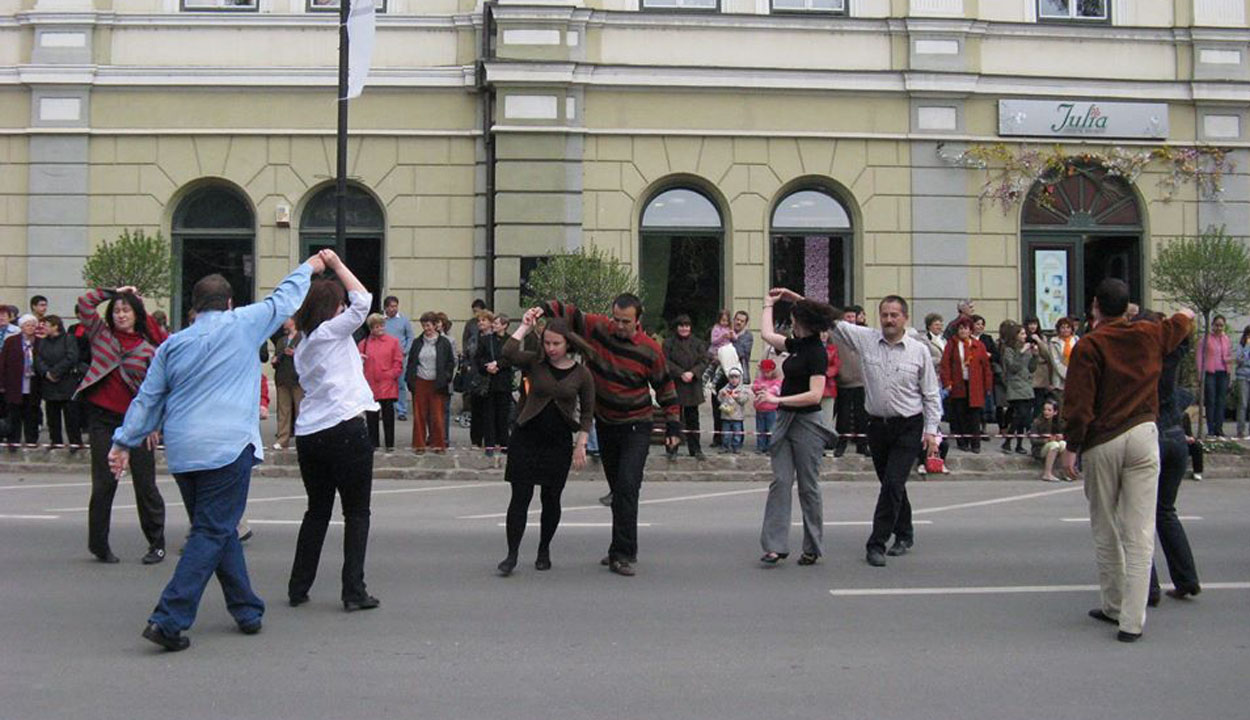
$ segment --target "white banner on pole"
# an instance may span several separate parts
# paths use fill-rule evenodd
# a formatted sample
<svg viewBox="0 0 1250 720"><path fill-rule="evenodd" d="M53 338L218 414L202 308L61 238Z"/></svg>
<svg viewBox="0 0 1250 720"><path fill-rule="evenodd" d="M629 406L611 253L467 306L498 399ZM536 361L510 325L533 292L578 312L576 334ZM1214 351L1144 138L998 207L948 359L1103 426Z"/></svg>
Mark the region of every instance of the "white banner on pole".
<svg viewBox="0 0 1250 720"><path fill-rule="evenodd" d="M374 46L376 13L374 0L355 0L350 8L347 26L349 40L348 81L346 99L352 99L361 96L370 68Z"/></svg>

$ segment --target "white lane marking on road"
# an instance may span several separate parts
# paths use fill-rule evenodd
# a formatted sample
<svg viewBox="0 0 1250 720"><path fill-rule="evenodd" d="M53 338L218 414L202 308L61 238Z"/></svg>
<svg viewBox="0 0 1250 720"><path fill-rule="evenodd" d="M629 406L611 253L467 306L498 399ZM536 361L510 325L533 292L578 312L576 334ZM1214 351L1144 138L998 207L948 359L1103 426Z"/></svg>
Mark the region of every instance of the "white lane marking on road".
<svg viewBox="0 0 1250 720"><path fill-rule="evenodd" d="M1085 517L1067 517L1059 519L1061 522L1072 523L1088 523L1089 518ZM1204 520L1204 516L1178 516L1177 520L1188 521L1200 521Z"/></svg>
<svg viewBox="0 0 1250 720"><path fill-rule="evenodd" d="M830 589L830 595L841 597L868 596L913 596L946 595L1003 594L1026 594L1076 592L1095 592L1099 590L1099 585L1050 585L962 587L881 588ZM1238 582L1210 583L1204 582L1201 589L1242 590L1250 589L1250 582Z"/></svg>
<svg viewBox="0 0 1250 720"><path fill-rule="evenodd" d="M871 526L873 521L825 521L822 526L829 527L852 526ZM913 521L913 525L932 525L934 521L925 520ZM799 527L803 524L801 521L792 522L792 526Z"/></svg>
<svg viewBox="0 0 1250 720"><path fill-rule="evenodd" d="M609 522L603 523L569 523L561 522L559 528L609 528L613 525ZM540 527L541 523L527 522L526 527ZM638 523L638 527L653 527L652 523ZM497 523L497 527L505 527L507 523Z"/></svg>
<svg viewBox="0 0 1250 720"><path fill-rule="evenodd" d="M248 525L298 525L302 524L303 520L267 520L247 518ZM343 521L330 520L329 525L344 525Z"/></svg>
<svg viewBox="0 0 1250 720"><path fill-rule="evenodd" d="M74 483L49 483L27 484L0 486L0 491L6 490L27 489L67 488L90 487L92 483L88 482L76 482ZM168 480L158 480L156 484L174 484L174 480L170 479Z"/></svg>
<svg viewBox="0 0 1250 720"><path fill-rule="evenodd" d="M931 508L918 509L913 511L913 515L928 514L968 508L987 506L1054 495L1082 490L1081 486L1030 493L987 500L970 502Z"/></svg>
<svg viewBox="0 0 1250 720"><path fill-rule="evenodd" d="M0 520L31 520L54 519L59 519L59 515L11 514L0 514Z"/></svg>
<svg viewBox="0 0 1250 720"><path fill-rule="evenodd" d="M503 485L503 483L492 482L490 483L464 483L452 485L430 487L393 489L372 491L371 495L403 494L410 493L430 492L444 490L475 488L488 486ZM248 498L248 504L300 500L307 500L307 494L258 498ZM85 512L89 509L85 507L77 507L75 508L49 508L44 510L48 512ZM136 505L130 504L128 505L114 505L113 509L135 509ZM166 506L184 506L179 502L167 502Z"/></svg>
<svg viewBox="0 0 1250 720"><path fill-rule="evenodd" d="M740 490L652 499L639 501L639 505L661 504L666 503L705 499L756 493L767 492L768 487ZM489 513L475 515L457 516L456 519L464 520L495 519L506 517L506 513ZM599 504L593 505L566 507L561 509L565 512L583 510L608 510L608 507ZM527 514L538 514L542 510L532 510Z"/></svg>

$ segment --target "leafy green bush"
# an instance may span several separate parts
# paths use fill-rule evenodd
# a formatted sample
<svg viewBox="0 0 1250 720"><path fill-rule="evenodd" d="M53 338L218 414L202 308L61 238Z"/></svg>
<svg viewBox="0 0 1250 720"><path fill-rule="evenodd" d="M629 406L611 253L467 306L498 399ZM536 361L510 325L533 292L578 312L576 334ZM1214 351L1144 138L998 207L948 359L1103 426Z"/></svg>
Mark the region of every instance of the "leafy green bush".
<svg viewBox="0 0 1250 720"><path fill-rule="evenodd" d="M129 285L135 286L143 296L150 298L169 298L172 286L172 258L170 245L158 230L155 235L148 235L141 229L131 231L127 229L115 240L102 242L87 259L82 272L82 278L87 288L112 288Z"/></svg>
<svg viewBox="0 0 1250 720"><path fill-rule="evenodd" d="M550 256L536 266L529 274L522 296L523 302L530 306L553 298L572 303L579 308L590 312L605 313L610 311L612 301L621 293L630 292L642 298L646 308L646 298L643 287L631 268L601 249L592 247Z"/></svg>

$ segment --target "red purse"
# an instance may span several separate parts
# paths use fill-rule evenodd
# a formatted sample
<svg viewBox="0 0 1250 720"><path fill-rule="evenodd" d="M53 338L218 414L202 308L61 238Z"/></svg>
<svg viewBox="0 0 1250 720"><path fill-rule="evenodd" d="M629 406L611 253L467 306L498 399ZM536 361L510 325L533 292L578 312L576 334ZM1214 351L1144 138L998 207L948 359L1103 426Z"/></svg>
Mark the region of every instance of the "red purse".
<svg viewBox="0 0 1250 720"><path fill-rule="evenodd" d="M945 472L945 467L943 459L939 456L932 456L930 457L926 457L924 464L926 472L930 475L935 474L941 474Z"/></svg>

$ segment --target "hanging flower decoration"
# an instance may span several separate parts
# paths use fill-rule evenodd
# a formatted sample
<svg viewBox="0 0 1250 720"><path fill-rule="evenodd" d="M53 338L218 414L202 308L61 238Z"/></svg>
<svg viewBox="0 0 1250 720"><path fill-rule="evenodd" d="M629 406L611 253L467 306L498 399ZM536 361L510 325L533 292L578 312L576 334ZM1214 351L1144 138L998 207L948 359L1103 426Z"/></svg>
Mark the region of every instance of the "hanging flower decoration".
<svg viewBox="0 0 1250 720"><path fill-rule="evenodd" d="M1150 163L1158 162L1168 168L1159 181L1165 202L1170 201L1185 183L1193 183L1205 199L1218 199L1223 191L1223 176L1234 168L1226 149L1206 146L1180 147L1165 146L1138 150L1116 147L1105 153L1090 151L1073 153L1059 144L1047 149L1029 145L975 144L960 153L949 152L941 142L936 151L940 158L952 165L985 171L987 176L979 194L979 203L996 202L1006 214L1026 197L1036 183L1042 184L1036 200L1045 207L1053 207L1055 184L1064 177L1074 175L1080 168L1101 167L1110 175L1120 177L1133 184Z"/></svg>

